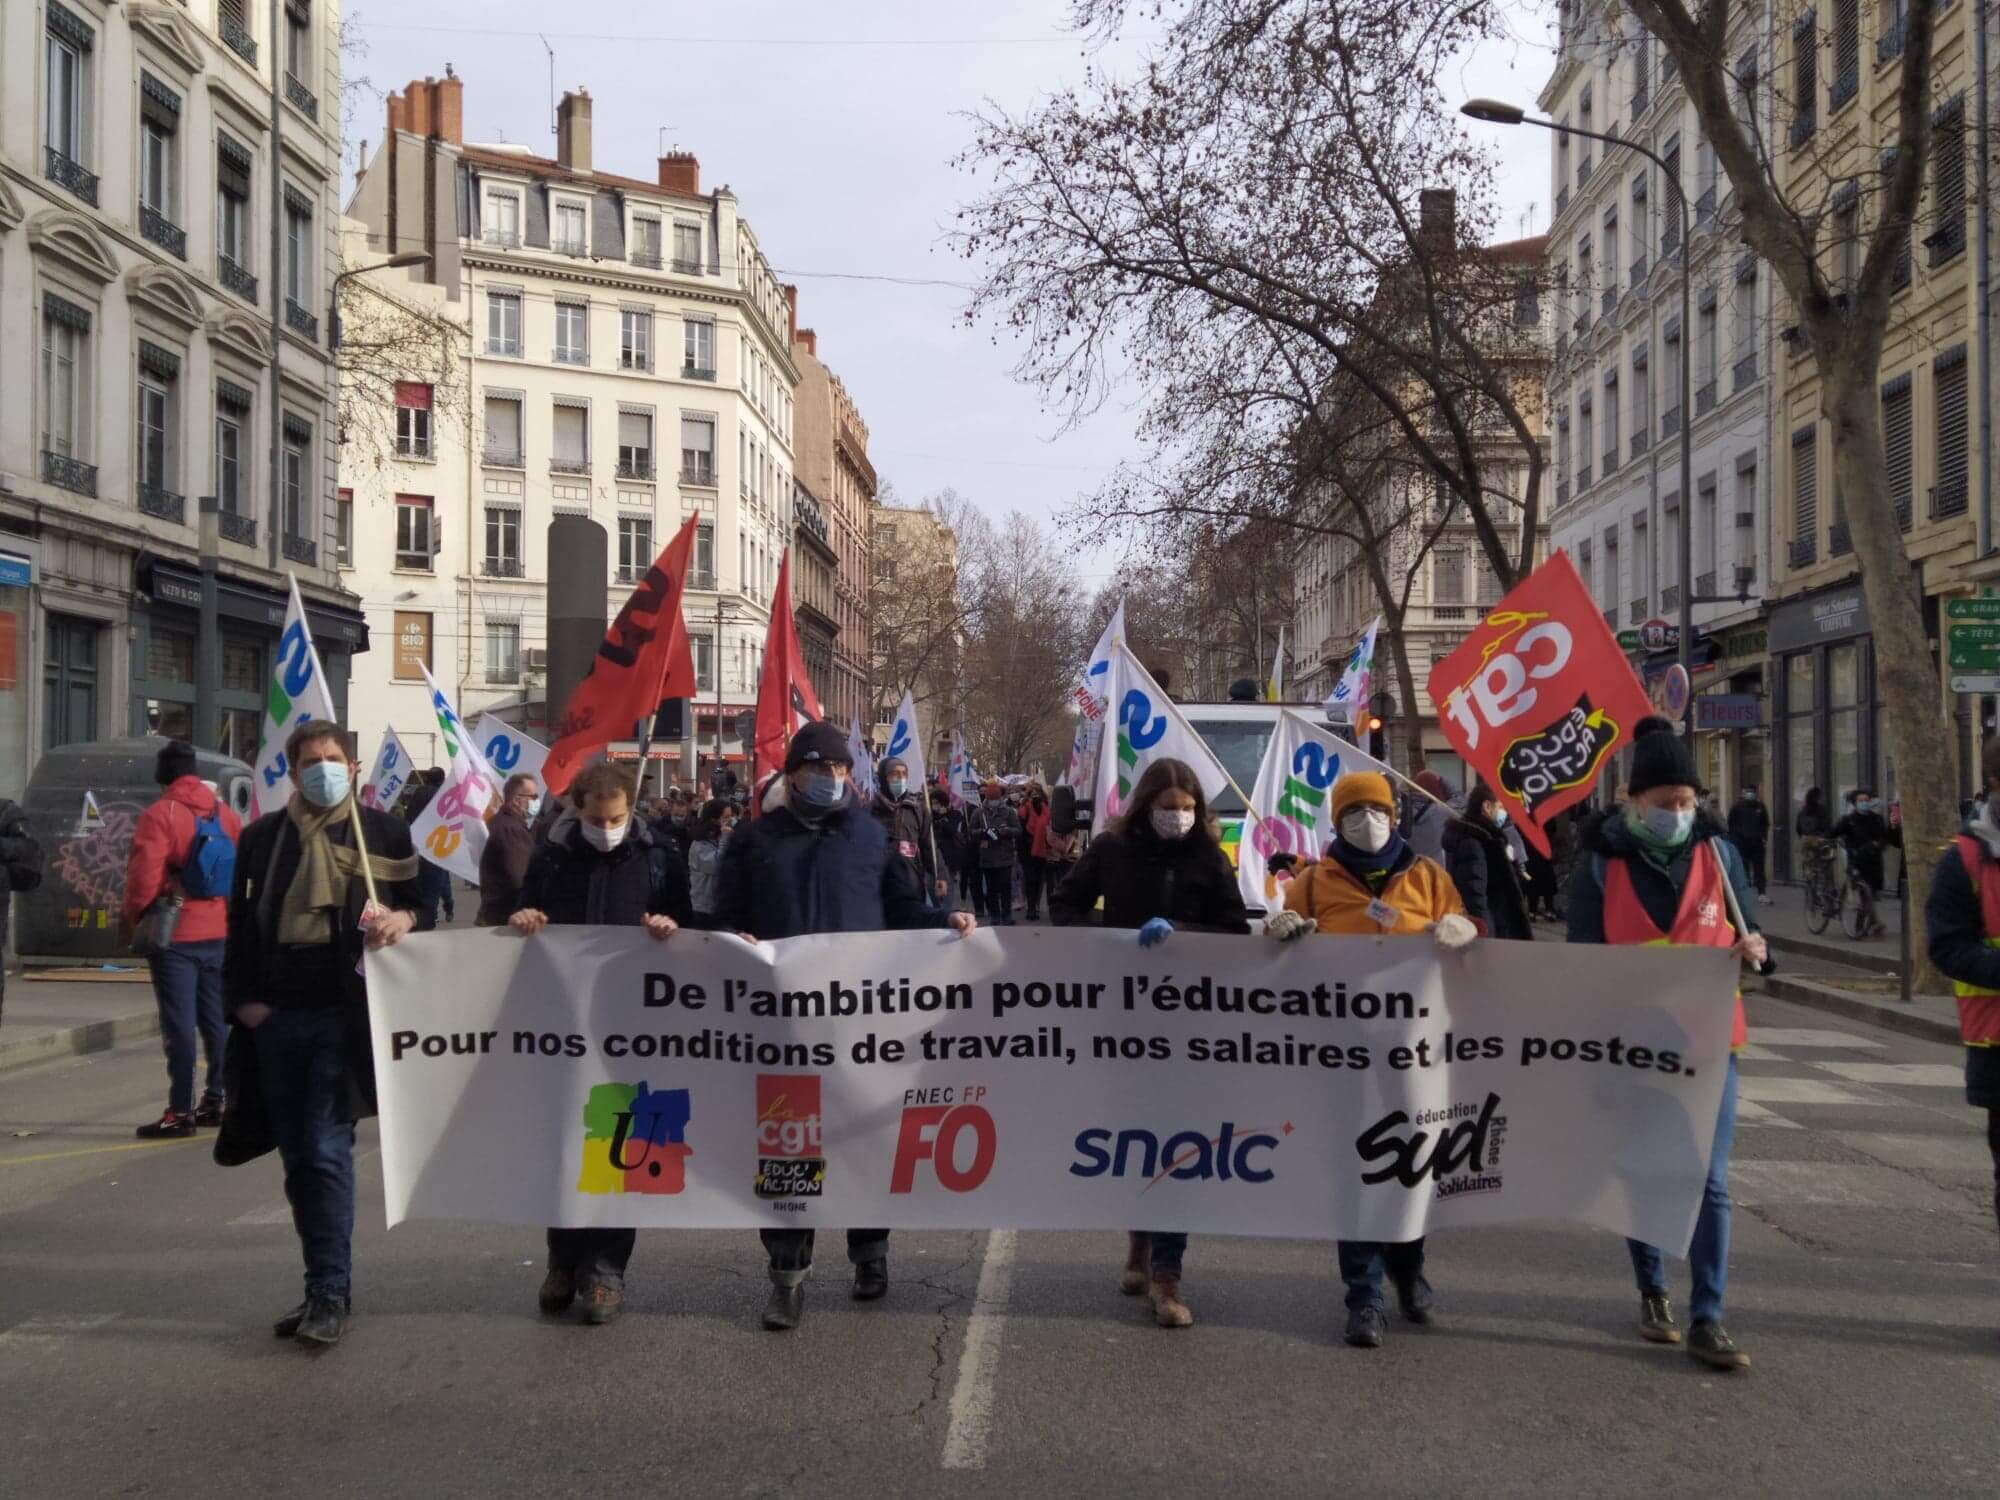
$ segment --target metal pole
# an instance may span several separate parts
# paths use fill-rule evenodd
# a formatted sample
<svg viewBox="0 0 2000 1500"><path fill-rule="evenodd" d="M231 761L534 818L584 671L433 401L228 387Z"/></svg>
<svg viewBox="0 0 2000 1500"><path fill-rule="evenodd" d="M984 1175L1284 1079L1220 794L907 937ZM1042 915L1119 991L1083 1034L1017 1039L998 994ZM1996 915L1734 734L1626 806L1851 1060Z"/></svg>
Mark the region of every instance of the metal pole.
<svg viewBox="0 0 2000 1500"><path fill-rule="evenodd" d="M212 749L221 749L218 704L221 644L219 625L219 541L218 498L210 494L198 498L198 540L200 559L200 589L195 686L194 738L197 745ZM239 754L242 747L230 747Z"/></svg>
<svg viewBox="0 0 2000 1500"><path fill-rule="evenodd" d="M280 526L282 514L282 389L284 288L283 261L285 246L282 191L282 142L280 92L283 61L280 49L281 28L279 0L270 0L268 37L271 69L270 104L271 137L268 217L271 230L271 337L274 350L270 370L270 409L268 414L270 498L268 508L267 559L273 572L280 566Z"/></svg>
<svg viewBox="0 0 2000 1500"><path fill-rule="evenodd" d="M712 658L712 668L715 685L716 719L716 760L715 773L719 773L726 764L724 746L722 673L723 659L722 641L724 621L724 604L718 580L718 594L716 608L716 632Z"/></svg>
<svg viewBox="0 0 2000 1500"><path fill-rule="evenodd" d="M1678 487L1680 518L1678 529L1679 619L1679 664L1687 679L1687 697L1683 714L1685 735L1691 751L1695 719L1691 656L1693 635L1692 620L1693 589L1692 564L1692 365L1695 332L1691 317L1691 234L1686 200L1677 172L1669 172L1680 217L1682 331L1681 335L1681 387L1682 409L1680 439L1681 474Z"/></svg>
<svg viewBox="0 0 2000 1500"><path fill-rule="evenodd" d="M1978 504L1976 511L1976 557L1984 558L1993 551L1991 494L1992 464L1992 430L1990 288L1988 93L1988 8L1986 0L1977 0L1975 11L1976 86L1976 123L1977 257L1976 353L1979 382Z"/></svg>

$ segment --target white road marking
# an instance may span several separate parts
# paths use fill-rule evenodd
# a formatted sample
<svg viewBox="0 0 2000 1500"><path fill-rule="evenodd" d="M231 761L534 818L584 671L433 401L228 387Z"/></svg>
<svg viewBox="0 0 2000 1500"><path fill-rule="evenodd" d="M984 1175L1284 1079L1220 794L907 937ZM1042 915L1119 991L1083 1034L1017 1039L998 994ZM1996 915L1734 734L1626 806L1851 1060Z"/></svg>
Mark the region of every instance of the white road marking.
<svg viewBox="0 0 2000 1500"><path fill-rule="evenodd" d="M118 1315L113 1313L31 1318L0 1333L0 1347L24 1347L51 1348L115 1320Z"/></svg>
<svg viewBox="0 0 2000 1500"><path fill-rule="evenodd" d="M1752 1027L1748 1032L1748 1039L1752 1044L1770 1047L1817 1048L1835 1048L1859 1050L1881 1050L1880 1043L1844 1032L1829 1029Z"/></svg>
<svg viewBox="0 0 2000 1500"><path fill-rule="evenodd" d="M1850 1082L1874 1085L1962 1088L1966 1079L1963 1066L1959 1064L1915 1063L1841 1063L1828 1062L1816 1064L1818 1068Z"/></svg>
<svg viewBox="0 0 2000 1500"><path fill-rule="evenodd" d="M1741 1083L1739 1079L1739 1096L1737 1107L1736 1124L1743 1125L1797 1129L1803 1128L1795 1122L1778 1115L1759 1104L1740 1097Z"/></svg>
<svg viewBox="0 0 2000 1500"><path fill-rule="evenodd" d="M292 1210L287 1203L281 1202L275 1205L254 1209L239 1215L230 1221L233 1227L256 1227L292 1224Z"/></svg>
<svg viewBox="0 0 2000 1500"><path fill-rule="evenodd" d="M1782 1053L1771 1051L1754 1043L1749 1043L1735 1050L1734 1056L1738 1062L1790 1062Z"/></svg>
<svg viewBox="0 0 2000 1500"><path fill-rule="evenodd" d="M950 1419L943 1448L942 1464L945 1469L979 1469L985 1466L994 1420L995 1380L1001 1353L1016 1241L1015 1231L995 1230L989 1234L949 1409Z"/></svg>
<svg viewBox="0 0 2000 1500"><path fill-rule="evenodd" d="M1733 1201L1744 1206L1787 1207L1830 1207L1940 1213L1962 1215L1968 1212L1965 1202L1957 1194L1935 1187L1899 1167L1883 1166L1837 1165L1816 1162L1732 1161L1730 1191Z"/></svg>
<svg viewBox="0 0 2000 1500"><path fill-rule="evenodd" d="M1756 1102L1807 1105L1868 1105L1888 1102L1878 1097L1865 1097L1833 1083L1811 1078L1779 1078L1755 1076L1741 1076L1738 1084L1739 1098Z"/></svg>

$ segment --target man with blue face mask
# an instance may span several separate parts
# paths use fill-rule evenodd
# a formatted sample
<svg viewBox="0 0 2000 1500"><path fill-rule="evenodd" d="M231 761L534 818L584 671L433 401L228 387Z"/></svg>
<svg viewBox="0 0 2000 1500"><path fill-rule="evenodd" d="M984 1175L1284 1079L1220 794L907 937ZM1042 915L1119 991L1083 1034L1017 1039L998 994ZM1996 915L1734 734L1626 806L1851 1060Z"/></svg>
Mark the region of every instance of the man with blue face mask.
<svg viewBox="0 0 2000 1500"><path fill-rule="evenodd" d="M752 942L810 934L932 928L969 934L976 924L970 915L930 907L909 861L897 855L848 776L852 765L846 732L819 720L797 731L789 743L782 779L773 782L763 801L763 814L739 829L722 853L712 927L736 931ZM804 1283L812 1264L813 1230L763 1230L772 1287L762 1320L772 1330L794 1329L802 1318ZM872 1302L888 1290L886 1229L849 1229L847 1236L855 1299Z"/></svg>

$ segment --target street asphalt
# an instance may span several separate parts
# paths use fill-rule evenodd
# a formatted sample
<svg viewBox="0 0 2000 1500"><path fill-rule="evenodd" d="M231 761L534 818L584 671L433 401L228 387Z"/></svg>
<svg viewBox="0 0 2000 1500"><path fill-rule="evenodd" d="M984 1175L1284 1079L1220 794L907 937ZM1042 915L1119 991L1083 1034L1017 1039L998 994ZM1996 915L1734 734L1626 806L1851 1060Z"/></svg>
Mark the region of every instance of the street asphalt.
<svg viewBox="0 0 2000 1500"><path fill-rule="evenodd" d="M165 1076L155 1042L49 1063L0 1076L0 1496L1135 1495L1981 1495L2000 1493L2000 1257L1982 1120L1963 1105L1959 1050L1755 996L1732 1184L1737 1201L1729 1322L1755 1366L1725 1377L1635 1337L1636 1298L1623 1245L1610 1236L1556 1225L1451 1233L1430 1242L1440 1318L1427 1330L1394 1323L1380 1352L1345 1349L1329 1244L1197 1236L1187 1258L1194 1329L1162 1332L1115 1289L1122 1235L913 1233L895 1236L889 1299L853 1304L837 1236L810 1287L806 1325L790 1336L761 1330L762 1256L749 1233L643 1233L621 1322L598 1330L539 1317L540 1235L512 1228L420 1222L385 1231L373 1125L363 1128L355 1319L340 1347L318 1355L271 1337L269 1321L298 1300L298 1255L273 1158L228 1171L209 1161L210 1140L135 1146L131 1126L158 1111Z"/></svg>

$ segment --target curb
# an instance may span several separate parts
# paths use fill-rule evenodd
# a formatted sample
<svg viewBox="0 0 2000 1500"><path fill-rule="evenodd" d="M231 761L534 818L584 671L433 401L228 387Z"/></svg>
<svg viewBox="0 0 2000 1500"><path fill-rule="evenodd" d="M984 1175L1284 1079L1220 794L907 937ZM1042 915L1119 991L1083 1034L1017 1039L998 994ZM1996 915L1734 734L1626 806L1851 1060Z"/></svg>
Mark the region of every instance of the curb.
<svg viewBox="0 0 2000 1500"><path fill-rule="evenodd" d="M1772 975L1761 980L1765 994L1926 1040L1960 1045L1962 1036L1955 1020L1936 1017L1903 1006L1900 1001L1875 999L1804 979Z"/></svg>
<svg viewBox="0 0 2000 1500"><path fill-rule="evenodd" d="M1886 977L1896 977L1900 972L1900 946L1892 948L1887 945L1872 949L1866 945L1843 942L1838 943L1777 933L1765 928L1763 934L1770 948L1776 952L1787 953Z"/></svg>
<svg viewBox="0 0 2000 1500"><path fill-rule="evenodd" d="M130 1016L114 1020L89 1022L24 1038L9 1038L0 1031L0 1073L62 1057L108 1051L125 1042L159 1035L158 1014Z"/></svg>

